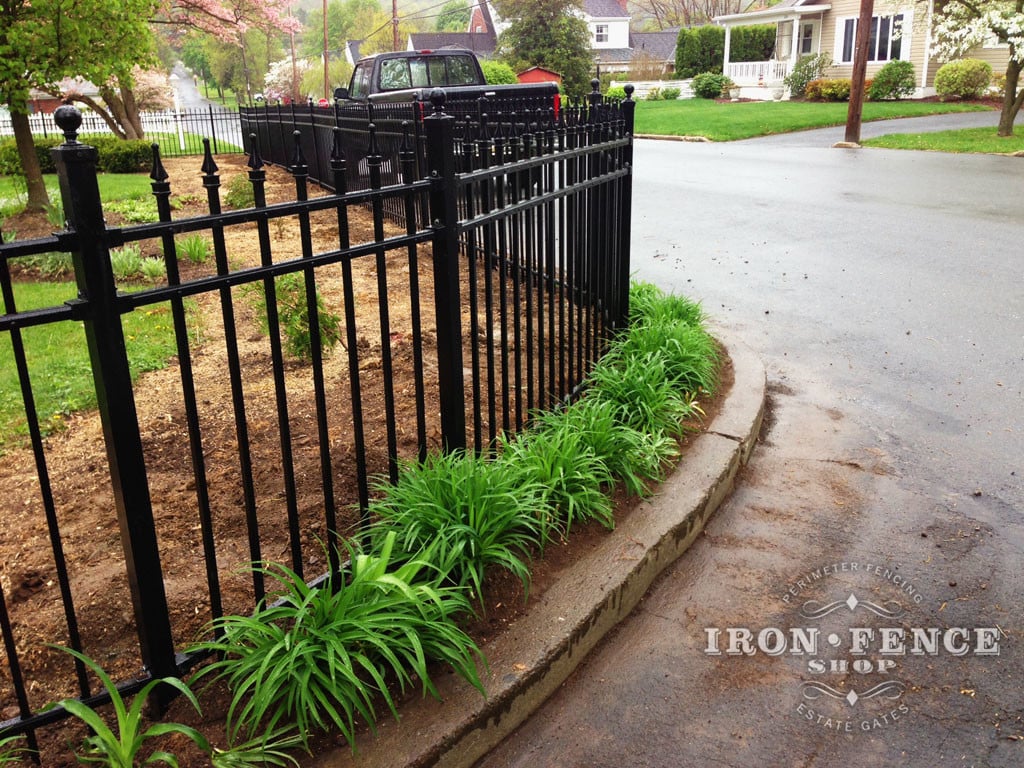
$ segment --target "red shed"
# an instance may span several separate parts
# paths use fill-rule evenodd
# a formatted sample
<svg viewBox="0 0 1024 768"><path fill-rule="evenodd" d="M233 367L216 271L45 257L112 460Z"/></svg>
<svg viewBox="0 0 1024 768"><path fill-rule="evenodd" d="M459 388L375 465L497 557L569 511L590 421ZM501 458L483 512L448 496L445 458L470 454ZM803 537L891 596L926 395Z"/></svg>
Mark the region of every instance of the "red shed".
<svg viewBox="0 0 1024 768"><path fill-rule="evenodd" d="M562 76L558 73L539 66L535 66L517 74L517 78L520 83L533 83L554 82L562 85Z"/></svg>

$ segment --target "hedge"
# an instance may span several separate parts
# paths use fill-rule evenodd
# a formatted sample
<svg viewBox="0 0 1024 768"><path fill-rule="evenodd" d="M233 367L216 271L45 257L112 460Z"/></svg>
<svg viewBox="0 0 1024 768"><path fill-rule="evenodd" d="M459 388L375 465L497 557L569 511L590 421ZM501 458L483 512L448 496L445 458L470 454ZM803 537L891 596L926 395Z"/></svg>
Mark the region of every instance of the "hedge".
<svg viewBox="0 0 1024 768"><path fill-rule="evenodd" d="M721 73L724 55L725 28L715 25L706 25L699 27L681 29L677 40L676 57L676 76L683 78L693 77L699 73L710 72ZM770 58L775 45L776 25L755 25L733 29L730 40L730 62L764 61Z"/></svg>
<svg viewBox="0 0 1024 768"><path fill-rule="evenodd" d="M150 142L143 140L126 141L113 136L91 135L83 138L83 142L95 147L98 151L98 170L102 172L117 173L133 173L150 169L152 153ZM14 138L0 141L0 175L24 175ZM51 136L49 137L34 137L35 150L43 173L56 173L50 150L63 142L63 137Z"/></svg>

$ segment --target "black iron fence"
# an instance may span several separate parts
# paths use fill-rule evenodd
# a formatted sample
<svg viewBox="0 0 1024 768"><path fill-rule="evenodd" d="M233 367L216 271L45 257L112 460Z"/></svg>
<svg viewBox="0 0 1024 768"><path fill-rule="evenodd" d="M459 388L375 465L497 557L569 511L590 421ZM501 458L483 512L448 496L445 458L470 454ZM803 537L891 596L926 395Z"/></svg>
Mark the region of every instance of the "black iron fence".
<svg viewBox="0 0 1024 768"><path fill-rule="evenodd" d="M294 201L269 203L260 142L254 145L248 164L254 207L222 211L219 168L208 150L201 167L208 215L173 218L171 184L155 150L152 186L161 221L122 229L106 227L98 191L95 150L76 141L77 111L64 107L59 119L67 141L54 150L68 228L52 237L0 245L1 335L18 372L27 446L6 446L3 547L22 542L0 581L0 627L5 655L0 677L1 735L24 732L36 748L39 728L64 717L46 703L70 696L101 703L82 665L43 646L44 642L68 645L100 659L130 693L153 677L182 674L197 660L182 653L212 617L248 611L266 594L261 573L237 574L240 563L278 559L308 578L337 569L337 539L363 523L376 477L395 479L400 461L421 458L430 450L486 450L501 433L521 430L534 410L555 407L575 396L610 335L627 320L633 104L586 103L545 122L476 120L473 126L444 113L441 98L419 125L422 153L406 140L395 159L402 183L383 184L383 157L371 137L365 162L369 189L348 191L341 131L332 126L328 158L332 194L311 195L305 145L294 139L288 168L295 187ZM69 323L80 329L96 388L98 413L79 417L68 433L47 437L36 403L36 385L49 374L33 367L33 331ZM45 252L71 253L78 293L56 306L19 308L21 264ZM172 367L134 379L129 317L162 312L175 352ZM112 250L135 242L159 254L167 276L156 286L126 291L112 268ZM291 358L285 341L296 310L288 297L297 287L308 343L306 360ZM208 238L213 261L193 265L182 256L187 238ZM401 206L405 222L398 228L384 216L386 204ZM38 575L41 591L21 590L21 571ZM84 476L96 471L106 489L84 488ZM93 428L102 447L75 439ZM48 614L53 620L44 636L34 623ZM341 339L333 354L325 350L331 337Z"/></svg>
<svg viewBox="0 0 1024 768"><path fill-rule="evenodd" d="M147 140L160 142L163 157L202 155L204 151L203 139L209 139L213 154L239 153L243 151L243 136L239 120L239 114L236 110L208 105L204 108L187 108L172 110L144 111L140 113L141 124ZM52 113L39 112L28 116L33 135L45 137L63 135ZM83 136L114 135L107 123L97 113L83 113L83 122L78 135ZM0 116L0 140L13 136L13 127L9 116Z"/></svg>

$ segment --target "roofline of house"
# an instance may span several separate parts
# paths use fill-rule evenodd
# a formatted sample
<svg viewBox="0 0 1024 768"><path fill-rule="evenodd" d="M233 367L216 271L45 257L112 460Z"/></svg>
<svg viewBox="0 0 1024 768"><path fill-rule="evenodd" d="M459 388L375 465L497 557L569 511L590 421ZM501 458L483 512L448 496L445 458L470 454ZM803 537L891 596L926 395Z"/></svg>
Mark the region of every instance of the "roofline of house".
<svg viewBox="0 0 1024 768"><path fill-rule="evenodd" d="M763 10L717 16L713 20L718 24L724 26L735 26L743 24L759 23L790 20L806 15L822 13L831 10L831 4L820 4L816 5L806 5L790 6L783 8L771 8Z"/></svg>

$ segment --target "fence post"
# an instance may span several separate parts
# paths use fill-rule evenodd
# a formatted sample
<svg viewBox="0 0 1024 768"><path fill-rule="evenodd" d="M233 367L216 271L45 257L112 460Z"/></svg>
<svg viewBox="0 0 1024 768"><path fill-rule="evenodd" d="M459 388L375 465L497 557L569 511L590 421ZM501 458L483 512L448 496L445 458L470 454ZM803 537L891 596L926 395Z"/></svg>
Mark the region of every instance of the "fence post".
<svg viewBox="0 0 1024 768"><path fill-rule="evenodd" d="M109 248L109 237L104 223L96 173L97 149L77 142L77 131L81 124L81 113L69 104L56 109L55 120L65 136L65 143L51 150L57 168L66 220L75 237L74 266L80 301L76 306L84 323L105 443L143 663L153 678L178 675L142 445ZM169 699L168 691L160 691L154 704L161 709Z"/></svg>
<svg viewBox="0 0 1024 768"><path fill-rule="evenodd" d="M626 98L621 105L625 136L628 140L628 144L623 153L623 165L627 173L624 179L622 189L622 208L619 214L621 237L617 277L618 289L618 307L613 321L615 330L627 327L629 317L629 300L631 257L631 225L633 170L633 144L635 111L636 103L632 98L635 88L628 83L625 87Z"/></svg>
<svg viewBox="0 0 1024 768"><path fill-rule="evenodd" d="M432 184L430 194L430 218L433 235L432 241L442 442L444 451L466 449L465 399L463 373L458 221L454 141L455 118L442 112L447 97L442 89L435 88L429 97L435 112L425 120L427 164Z"/></svg>

